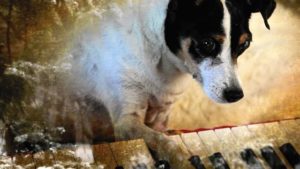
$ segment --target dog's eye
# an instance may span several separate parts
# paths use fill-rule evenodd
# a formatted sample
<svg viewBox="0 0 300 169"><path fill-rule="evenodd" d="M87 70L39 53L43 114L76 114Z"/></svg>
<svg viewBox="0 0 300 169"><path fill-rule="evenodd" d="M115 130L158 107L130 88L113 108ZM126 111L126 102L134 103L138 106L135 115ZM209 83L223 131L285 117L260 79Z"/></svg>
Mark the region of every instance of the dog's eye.
<svg viewBox="0 0 300 169"><path fill-rule="evenodd" d="M250 45L250 40L246 40L242 45L244 49L245 47L245 49L248 48Z"/></svg>
<svg viewBox="0 0 300 169"><path fill-rule="evenodd" d="M238 51L238 55L242 54L247 48L249 48L251 41L250 40L246 40L244 43L239 46Z"/></svg>
<svg viewBox="0 0 300 169"><path fill-rule="evenodd" d="M216 45L217 47L215 40L210 38L206 38L208 39L204 39L198 42L197 47L198 54L199 53L203 54L207 56L211 56L214 52L216 49Z"/></svg>

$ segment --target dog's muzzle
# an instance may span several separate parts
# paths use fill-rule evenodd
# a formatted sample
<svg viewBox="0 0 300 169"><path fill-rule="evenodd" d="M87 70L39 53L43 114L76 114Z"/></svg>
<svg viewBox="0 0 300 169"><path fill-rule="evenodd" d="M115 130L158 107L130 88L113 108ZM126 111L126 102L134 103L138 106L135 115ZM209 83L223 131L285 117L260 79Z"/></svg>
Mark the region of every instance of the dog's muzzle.
<svg viewBox="0 0 300 169"><path fill-rule="evenodd" d="M229 103L235 102L243 98L244 96L243 90L239 88L228 88L224 90L223 93L223 98Z"/></svg>

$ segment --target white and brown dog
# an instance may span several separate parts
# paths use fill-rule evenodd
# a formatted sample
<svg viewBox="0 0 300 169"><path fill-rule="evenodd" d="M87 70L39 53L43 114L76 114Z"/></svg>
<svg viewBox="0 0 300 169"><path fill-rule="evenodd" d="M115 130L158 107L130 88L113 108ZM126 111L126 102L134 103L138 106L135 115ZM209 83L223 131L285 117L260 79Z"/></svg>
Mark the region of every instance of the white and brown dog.
<svg viewBox="0 0 300 169"><path fill-rule="evenodd" d="M106 108L110 116L114 131L114 135L117 140L143 138L149 147L157 151L160 156L168 156L174 168L185 168L188 162L186 154L180 150L177 145L168 139L163 133L166 129L169 114L168 110L170 106L186 87L187 78L192 77L202 85L206 94L213 100L220 103L229 103L237 101L244 96L235 71L238 56L242 54L250 45L252 38L249 28L249 20L252 13L260 11L268 29L269 27L268 20L275 8L276 4L273 0L139 0L135 1L125 0L122 4L114 5L99 16L100 24L90 32L84 31L75 43L72 55L72 73L70 77L70 89L73 89L82 96L91 98Z"/></svg>

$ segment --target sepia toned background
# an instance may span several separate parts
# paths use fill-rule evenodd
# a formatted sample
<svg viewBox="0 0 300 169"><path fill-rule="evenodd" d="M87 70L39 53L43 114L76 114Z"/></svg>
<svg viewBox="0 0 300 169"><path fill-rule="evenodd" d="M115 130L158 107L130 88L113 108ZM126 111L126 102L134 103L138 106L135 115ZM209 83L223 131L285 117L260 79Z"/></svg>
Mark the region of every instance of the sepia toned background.
<svg viewBox="0 0 300 169"><path fill-rule="evenodd" d="M173 106L169 124L171 129L194 129L203 127L208 128L226 125L237 125L277 120L300 117L300 70L299 66L300 62L299 54L300 38L300 1L296 0L280 0L274 14L270 20L271 30L267 30L264 25L260 14L254 14L250 24L254 39L251 46L238 60L238 73L240 76L245 95L244 99L239 102L234 104L224 105L217 104L209 100L203 93L200 86L195 82L191 80L190 85L178 102ZM19 60L27 61L40 64L48 64L57 59L63 57L72 41L72 37L76 36L76 32L73 28L79 29L85 25L78 21L78 18L85 18L85 15L96 10L101 13L101 8L110 4L110 0L51 0L47 1L35 0L30 0L26 1L20 0L0 0L0 44L2 47L0 54L5 58L7 65ZM123 0L115 0L119 3Z"/></svg>

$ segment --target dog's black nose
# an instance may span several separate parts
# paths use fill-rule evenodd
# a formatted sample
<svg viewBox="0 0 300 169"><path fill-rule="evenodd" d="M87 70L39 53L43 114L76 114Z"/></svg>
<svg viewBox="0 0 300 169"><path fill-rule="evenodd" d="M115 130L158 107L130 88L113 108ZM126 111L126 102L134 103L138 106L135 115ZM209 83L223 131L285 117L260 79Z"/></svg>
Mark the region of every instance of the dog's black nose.
<svg viewBox="0 0 300 169"><path fill-rule="evenodd" d="M223 97L227 100L226 101L230 103L235 102L239 100L244 97L244 94L242 90L238 88L227 88L229 89L225 89L223 93Z"/></svg>

